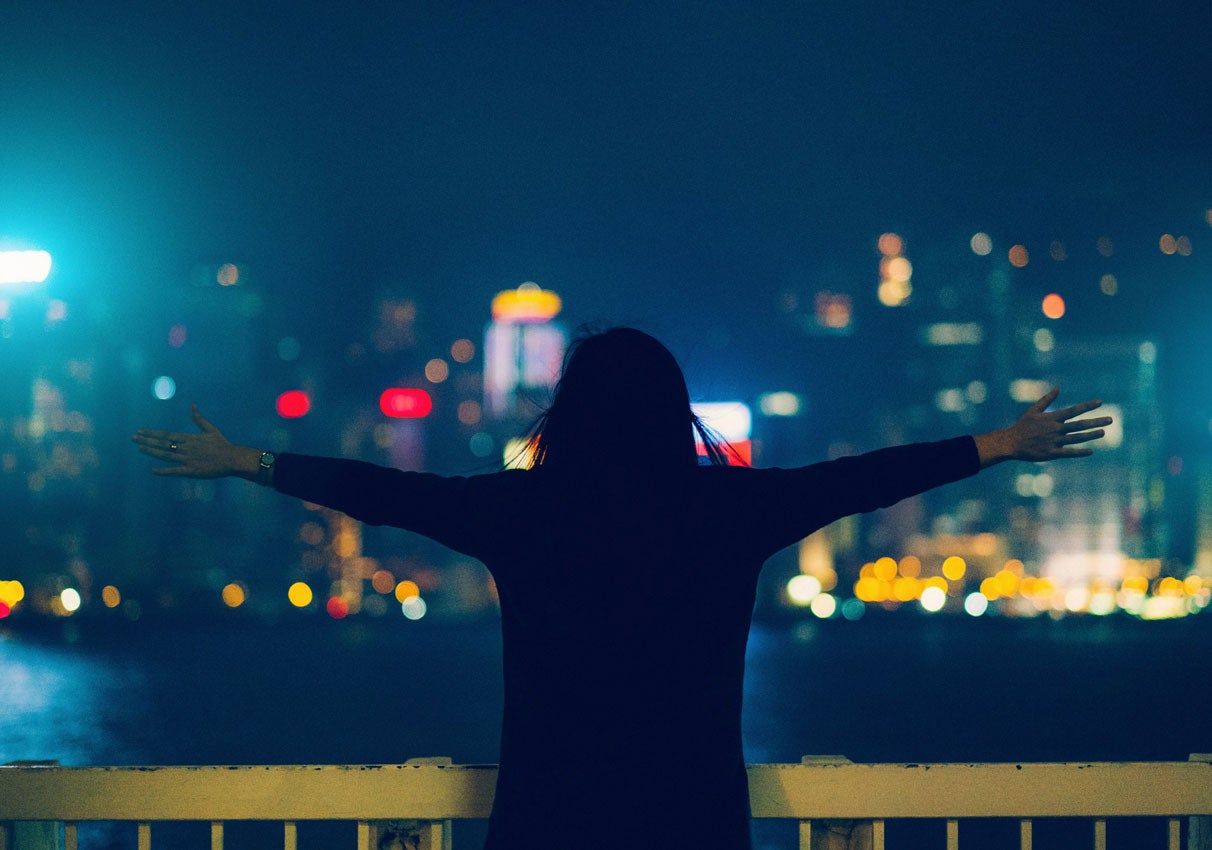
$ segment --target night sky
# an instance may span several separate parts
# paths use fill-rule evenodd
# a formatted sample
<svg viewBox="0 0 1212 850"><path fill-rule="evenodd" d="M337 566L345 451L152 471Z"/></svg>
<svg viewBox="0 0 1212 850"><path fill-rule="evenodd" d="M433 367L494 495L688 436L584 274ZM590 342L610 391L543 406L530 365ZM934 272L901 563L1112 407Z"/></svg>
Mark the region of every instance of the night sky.
<svg viewBox="0 0 1212 850"><path fill-rule="evenodd" d="M1145 333L1205 334L1212 189L1209 47L1212 6L1202 4L966 3L911 9L897 2L815 3L366 3L340 8L314 4L4 3L0 11L0 240L52 250L57 262L53 288L65 298L105 299L112 313L148 317L197 264L233 261L253 270L279 327L317 335L325 325L364 325L373 299L389 290L415 296L434 335L476 334L494 292L531 279L564 295L566 322L636 323L692 358L713 347L761 363L783 292L827 288L856 291L875 302L875 237L889 229L905 235L910 258L965 251L970 234L985 229L1001 249L1021 241L1045 264L1049 239L1065 239L1076 263L1108 232L1142 284L1075 322ZM1196 251L1179 271L1154 274L1160 233L1190 234Z"/></svg>

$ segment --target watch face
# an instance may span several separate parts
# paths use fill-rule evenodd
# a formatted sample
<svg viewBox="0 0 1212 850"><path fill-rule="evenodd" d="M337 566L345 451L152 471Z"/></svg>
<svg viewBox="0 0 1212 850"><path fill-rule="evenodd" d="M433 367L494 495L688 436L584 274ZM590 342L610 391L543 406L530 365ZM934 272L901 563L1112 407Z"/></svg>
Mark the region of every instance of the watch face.
<svg viewBox="0 0 1212 850"><path fill-rule="evenodd" d="M275 454L268 452L263 452L260 457L259 464L262 469L270 469L273 465L276 459Z"/></svg>

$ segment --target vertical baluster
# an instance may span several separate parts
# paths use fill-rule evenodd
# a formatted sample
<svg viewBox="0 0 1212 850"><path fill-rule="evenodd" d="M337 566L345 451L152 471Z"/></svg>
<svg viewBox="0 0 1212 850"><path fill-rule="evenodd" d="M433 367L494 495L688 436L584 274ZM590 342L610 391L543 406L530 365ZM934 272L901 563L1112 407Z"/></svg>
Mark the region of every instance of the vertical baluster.
<svg viewBox="0 0 1212 850"><path fill-rule="evenodd" d="M373 850L371 839L371 832L370 823L366 821L359 821L357 824L357 850Z"/></svg>
<svg viewBox="0 0 1212 850"><path fill-rule="evenodd" d="M946 843L947 850L958 850L959 846L959 829L958 820L954 819L948 819L946 825Z"/></svg>
<svg viewBox="0 0 1212 850"><path fill-rule="evenodd" d="M213 821L211 824L211 850L223 850L224 844L224 824L220 821Z"/></svg>
<svg viewBox="0 0 1212 850"><path fill-rule="evenodd" d="M885 844L885 821L881 819L872 820L872 850L884 850Z"/></svg>
<svg viewBox="0 0 1212 850"><path fill-rule="evenodd" d="M1094 820L1094 850L1106 850L1106 820L1103 818L1098 818Z"/></svg>
<svg viewBox="0 0 1212 850"><path fill-rule="evenodd" d="M812 831L811 820L801 820L799 823L799 850L811 850L811 843Z"/></svg>
<svg viewBox="0 0 1212 850"><path fill-rule="evenodd" d="M1032 820L1023 818L1020 822L1020 850L1032 850Z"/></svg>
<svg viewBox="0 0 1212 850"><path fill-rule="evenodd" d="M74 822L64 822L64 850L78 850L78 835L77 824Z"/></svg>
<svg viewBox="0 0 1212 850"><path fill-rule="evenodd" d="M137 826L137 844L138 850L151 850L151 824L148 822L139 822Z"/></svg>
<svg viewBox="0 0 1212 850"><path fill-rule="evenodd" d="M297 850L297 826L295 822L288 821L284 823L284 850Z"/></svg>
<svg viewBox="0 0 1212 850"><path fill-rule="evenodd" d="M1181 850L1180 842L1181 836L1181 819L1177 818L1170 818L1168 822L1169 832L1169 839L1168 850Z"/></svg>

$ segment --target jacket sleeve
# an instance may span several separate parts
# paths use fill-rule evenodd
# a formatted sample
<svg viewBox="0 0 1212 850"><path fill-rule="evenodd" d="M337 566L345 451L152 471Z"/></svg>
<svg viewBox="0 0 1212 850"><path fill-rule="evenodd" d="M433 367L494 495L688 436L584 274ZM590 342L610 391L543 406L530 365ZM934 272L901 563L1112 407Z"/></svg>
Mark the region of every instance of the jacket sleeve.
<svg viewBox="0 0 1212 850"><path fill-rule="evenodd" d="M488 481L496 476L451 477L394 469L361 461L285 453L278 456L274 470L274 488L279 492L343 512L366 524L394 526L424 535L460 552L480 557L493 536L488 526L494 514Z"/></svg>
<svg viewBox="0 0 1212 850"><path fill-rule="evenodd" d="M754 471L763 478L753 501L760 511L755 522L766 531L769 551L775 551L842 517L890 506L904 499L975 474L981 467L974 438L965 436L937 442L908 444L792 469L768 469Z"/></svg>

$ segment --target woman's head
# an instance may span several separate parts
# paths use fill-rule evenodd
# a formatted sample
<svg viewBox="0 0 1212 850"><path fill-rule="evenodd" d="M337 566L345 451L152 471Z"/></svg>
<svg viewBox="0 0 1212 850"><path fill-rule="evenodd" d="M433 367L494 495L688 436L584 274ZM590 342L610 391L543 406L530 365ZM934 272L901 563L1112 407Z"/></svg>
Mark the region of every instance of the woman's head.
<svg viewBox="0 0 1212 850"><path fill-rule="evenodd" d="M698 462L694 436L697 429L713 462L724 463L724 454L693 414L683 372L670 351L652 336L631 328L621 327L583 337L571 345L551 405L537 423L533 440L535 467L587 470L611 465L661 470L693 466Z"/></svg>

